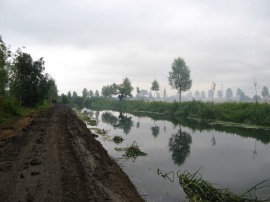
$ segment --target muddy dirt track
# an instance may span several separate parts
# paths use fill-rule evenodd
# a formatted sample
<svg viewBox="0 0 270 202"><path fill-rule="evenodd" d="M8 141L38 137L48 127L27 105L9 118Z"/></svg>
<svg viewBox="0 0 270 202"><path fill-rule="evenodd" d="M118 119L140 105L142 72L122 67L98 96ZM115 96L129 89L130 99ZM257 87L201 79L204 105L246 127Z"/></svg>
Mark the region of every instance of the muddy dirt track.
<svg viewBox="0 0 270 202"><path fill-rule="evenodd" d="M0 201L20 202L29 201L68 201L72 202L81 201L143 201L133 185L117 164L110 158L107 152L86 127L84 123L78 119L74 112L68 106L60 105L55 105L49 109L41 112L32 114L8 125L4 125L0 126Z"/></svg>

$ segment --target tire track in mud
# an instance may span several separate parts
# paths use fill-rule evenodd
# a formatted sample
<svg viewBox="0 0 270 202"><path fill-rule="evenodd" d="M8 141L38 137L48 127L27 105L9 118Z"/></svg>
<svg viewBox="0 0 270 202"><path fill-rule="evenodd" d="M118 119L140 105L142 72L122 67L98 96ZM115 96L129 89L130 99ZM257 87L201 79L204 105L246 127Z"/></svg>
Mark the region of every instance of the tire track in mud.
<svg viewBox="0 0 270 202"><path fill-rule="evenodd" d="M0 191L1 201L103 201L107 200L116 201L143 201L133 185L117 164L110 158L106 151L98 141L94 139L94 136L86 126L75 114L70 107L61 105L57 105L47 110L33 115L22 125L14 123L12 127L17 129L7 137L3 133L5 126L0 126L0 142L4 142L0 147Z"/></svg>

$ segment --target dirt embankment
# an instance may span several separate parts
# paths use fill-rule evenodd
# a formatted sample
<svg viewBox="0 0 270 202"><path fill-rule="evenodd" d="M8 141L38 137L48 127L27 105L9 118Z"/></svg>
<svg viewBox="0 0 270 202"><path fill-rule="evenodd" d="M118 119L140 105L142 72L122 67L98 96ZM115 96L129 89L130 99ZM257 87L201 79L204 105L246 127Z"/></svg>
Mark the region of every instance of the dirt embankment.
<svg viewBox="0 0 270 202"><path fill-rule="evenodd" d="M0 201L82 201L144 201L139 195L135 188L126 175L114 161L109 156L107 152L86 127L86 126L74 113L69 107L61 105L57 105L49 109L38 113L32 114L9 125L0 126Z"/></svg>

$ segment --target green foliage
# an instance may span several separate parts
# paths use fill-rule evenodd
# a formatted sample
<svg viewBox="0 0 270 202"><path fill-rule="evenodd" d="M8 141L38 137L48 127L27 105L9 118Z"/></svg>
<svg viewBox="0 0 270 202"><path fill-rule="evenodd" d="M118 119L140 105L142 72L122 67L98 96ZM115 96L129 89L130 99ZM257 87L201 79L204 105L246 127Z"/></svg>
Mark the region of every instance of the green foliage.
<svg viewBox="0 0 270 202"><path fill-rule="evenodd" d="M147 154L141 151L136 141L134 141L132 145L128 147L124 148L115 148L116 151L125 151L125 154L123 154L123 157L127 159L129 159L133 158L135 160L137 157L142 156L146 156Z"/></svg>
<svg viewBox="0 0 270 202"><path fill-rule="evenodd" d="M50 78L48 74L44 73L45 67L43 57L34 62L30 54L24 53L22 51L18 50L11 68L11 72L10 95L17 99L22 106L34 106L43 101L44 99L55 98L57 94L57 90L54 79Z"/></svg>
<svg viewBox="0 0 270 202"><path fill-rule="evenodd" d="M43 57L34 62L30 54L23 53L19 48L16 54L12 54L10 50L2 40L2 38L0 35L0 123L10 120L16 117L21 116L34 110L38 110L46 108L50 106L50 102L57 99L57 89L56 85L55 80L51 78L48 74L44 72L45 69Z"/></svg>
<svg viewBox="0 0 270 202"><path fill-rule="evenodd" d="M7 47L5 43L3 41L1 35L0 36L0 96L5 94L6 87L8 82L8 72L7 68L9 61L8 63L8 59L10 56L10 52Z"/></svg>
<svg viewBox="0 0 270 202"><path fill-rule="evenodd" d="M117 88L118 88L116 84L114 82L112 85L108 85L103 87L101 93L104 97L112 97L112 96L117 94Z"/></svg>
<svg viewBox="0 0 270 202"><path fill-rule="evenodd" d="M159 84L156 79L152 82L151 90L154 91L155 91L155 96L154 97L158 96L157 95L158 90L159 92Z"/></svg>
<svg viewBox="0 0 270 202"><path fill-rule="evenodd" d="M129 97L132 97L132 94L131 94L134 88L132 86L130 81L127 77L125 78L124 78L122 83L118 85L117 85L116 89L117 89L116 93L117 92L119 100L121 101Z"/></svg>
<svg viewBox="0 0 270 202"><path fill-rule="evenodd" d="M190 71L189 67L185 64L185 62L182 58L178 57L180 58L175 59L172 65L172 72L169 72L169 78L168 76L169 84L170 84L172 88L177 90L179 94L179 102L181 102L181 96L182 92L184 92L190 89L192 85L192 81L190 78Z"/></svg>
<svg viewBox="0 0 270 202"><path fill-rule="evenodd" d="M261 200L257 199L256 195L256 191L257 189L261 189L260 185L264 183L269 180L267 180L263 181L254 186L243 194L239 195L234 194L227 189L220 189L216 188L210 183L202 179L202 176L197 172L193 174L191 174L187 171L182 172L184 173L179 174L180 172L177 173L179 179L179 183L182 187L184 191L187 195L190 200L195 201L210 201L225 202L230 201L234 202L259 201L269 201L267 200ZM252 197L253 193L254 193L255 197Z"/></svg>
<svg viewBox="0 0 270 202"><path fill-rule="evenodd" d="M114 143L119 144L123 142L125 140L120 136L114 136L114 138L112 139Z"/></svg>
<svg viewBox="0 0 270 202"><path fill-rule="evenodd" d="M184 102L180 103L174 102L175 103L159 102L147 102L136 100L127 100L123 102L119 102L116 100L110 100L103 98L90 98L88 104L86 107L98 110L111 110L129 112L133 113L136 112L142 112L161 113L168 117L179 119L183 118L190 119L195 119L206 122L217 121L215 120L224 121L238 123L251 124L255 125L268 126L270 125L270 105L266 103L262 104L250 103L217 103L219 104L206 103L199 101Z"/></svg>

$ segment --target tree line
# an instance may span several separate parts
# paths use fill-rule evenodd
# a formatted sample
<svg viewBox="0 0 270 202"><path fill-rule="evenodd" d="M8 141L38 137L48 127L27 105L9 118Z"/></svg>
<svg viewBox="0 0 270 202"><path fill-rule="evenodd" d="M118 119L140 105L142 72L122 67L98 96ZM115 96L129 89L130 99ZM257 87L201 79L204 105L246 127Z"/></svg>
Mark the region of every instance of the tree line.
<svg viewBox="0 0 270 202"><path fill-rule="evenodd" d="M57 92L58 92L55 80L47 73L45 71L45 62L42 57L37 60L33 60L32 56L30 54L26 53L19 49L14 53L12 53L9 46L2 40L2 36L0 34L0 104L1 104L0 110L2 110L1 107L5 108L4 104L11 101L15 103L21 107L32 107L36 106L41 103L45 100L51 101L57 99Z"/></svg>

